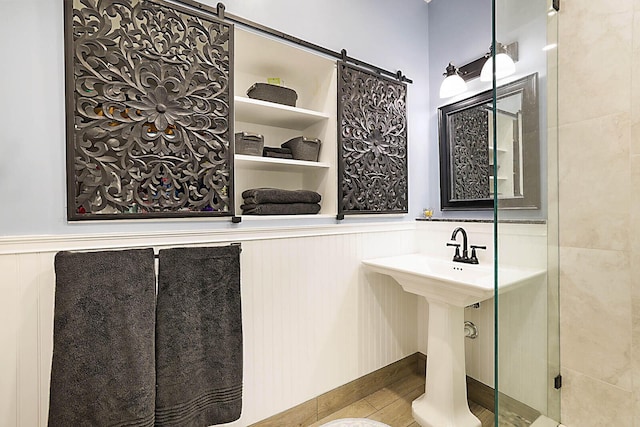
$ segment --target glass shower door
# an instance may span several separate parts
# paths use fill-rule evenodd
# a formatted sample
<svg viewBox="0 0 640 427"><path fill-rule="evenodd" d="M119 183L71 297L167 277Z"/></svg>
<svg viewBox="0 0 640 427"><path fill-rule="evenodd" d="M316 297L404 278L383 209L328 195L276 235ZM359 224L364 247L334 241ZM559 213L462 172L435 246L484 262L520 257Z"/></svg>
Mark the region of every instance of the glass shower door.
<svg viewBox="0 0 640 427"><path fill-rule="evenodd" d="M491 184L494 196L494 232L496 283L494 303L495 342L495 426L553 426L560 422L559 359L559 338L557 170L557 19L552 0L493 0L493 63L496 68L493 78L494 97L490 125ZM503 53L515 61L515 72L505 77L501 76ZM518 270L526 279L514 284L507 272L509 268Z"/></svg>

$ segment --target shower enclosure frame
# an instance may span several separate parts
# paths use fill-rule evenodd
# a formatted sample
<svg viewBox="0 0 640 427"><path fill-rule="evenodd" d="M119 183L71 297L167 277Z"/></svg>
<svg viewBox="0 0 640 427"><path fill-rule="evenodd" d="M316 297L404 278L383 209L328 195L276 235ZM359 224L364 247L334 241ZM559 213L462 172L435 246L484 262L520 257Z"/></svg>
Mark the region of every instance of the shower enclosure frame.
<svg viewBox="0 0 640 427"><path fill-rule="evenodd" d="M546 390L535 390L539 396L546 394L546 401L533 408L523 402L525 408L533 409L540 414L540 420L558 424L560 420L560 399L562 380L560 373L559 301L558 176L558 119L557 115L558 85L557 38L559 0L537 0L533 2L526 0L492 0L492 48L499 42L510 42L517 37L521 47L520 55L525 69L532 64L541 64L539 71L541 76L539 134L541 139L540 164L540 174L542 205L540 211L522 211L514 214L497 192L498 179L493 182L495 196L493 205L494 271L495 275L493 307L494 323L494 426L506 426L517 425L518 411L514 411L513 401L519 402L519 398L509 395L532 384L523 383L521 379L519 384L506 384L513 372L526 369L530 366L521 366L512 354L518 354L518 343L506 339L513 336L513 307L507 306L517 301L510 295L498 295L501 265L500 248L501 226L505 219L546 224L546 279L536 293L542 309L538 315L527 310L520 310L518 321L528 325L544 338L546 365L543 369L547 378L538 378L536 384L544 384ZM497 86L504 84L503 80L496 82L495 71L492 77L493 111L497 111ZM546 33L527 37L527 32L537 25L546 27ZM493 150L493 163L499 165L498 150ZM496 49L492 49L491 59L495 68ZM493 129L497 129L496 114L492 114ZM493 132L493 145L497 146L497 132ZM504 313L511 311L511 318ZM526 5L515 5L525 1Z"/></svg>

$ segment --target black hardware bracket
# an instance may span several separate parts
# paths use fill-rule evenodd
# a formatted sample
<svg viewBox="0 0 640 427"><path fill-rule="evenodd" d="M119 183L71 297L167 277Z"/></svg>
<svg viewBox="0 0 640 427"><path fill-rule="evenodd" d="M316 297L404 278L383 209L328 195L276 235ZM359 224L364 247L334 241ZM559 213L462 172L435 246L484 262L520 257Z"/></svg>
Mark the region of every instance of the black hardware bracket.
<svg viewBox="0 0 640 427"><path fill-rule="evenodd" d="M466 81L479 77L481 73L482 68L487 60L492 54L488 53L483 56L459 67L458 68L458 74ZM517 62L519 58L518 42L514 42L505 46L504 46L507 54L511 57L514 62Z"/></svg>
<svg viewBox="0 0 640 427"><path fill-rule="evenodd" d="M217 4L216 13L217 15L220 20L224 20L225 18L225 6L223 3L219 3Z"/></svg>
<svg viewBox="0 0 640 427"><path fill-rule="evenodd" d="M234 223L240 223L242 221L242 217L238 216L232 216L231 220L233 224Z"/></svg>
<svg viewBox="0 0 640 427"><path fill-rule="evenodd" d="M554 379L554 388L557 390L561 388L562 386L562 377L559 373Z"/></svg>
<svg viewBox="0 0 640 427"><path fill-rule="evenodd" d="M553 0L553 2L552 6L555 11L559 11L560 9L560 0Z"/></svg>

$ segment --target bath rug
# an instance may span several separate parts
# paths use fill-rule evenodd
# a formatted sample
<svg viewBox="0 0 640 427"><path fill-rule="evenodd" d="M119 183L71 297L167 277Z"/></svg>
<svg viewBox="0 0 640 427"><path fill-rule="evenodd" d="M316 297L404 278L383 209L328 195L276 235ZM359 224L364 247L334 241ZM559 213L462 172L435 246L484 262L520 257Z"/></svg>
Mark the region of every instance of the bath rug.
<svg viewBox="0 0 640 427"><path fill-rule="evenodd" d="M196 247L168 249L159 251L159 264L156 333L156 426L199 427L227 423L240 418L242 406L242 328L240 286L240 248L236 246L219 247Z"/></svg>
<svg viewBox="0 0 640 427"><path fill-rule="evenodd" d="M56 276L53 348L48 427L89 426L153 426L155 397L154 335L155 321L155 289L154 254L152 249L76 253L60 252L55 255L55 272Z"/></svg>
<svg viewBox="0 0 640 427"><path fill-rule="evenodd" d="M320 211L321 207L318 203L261 203L259 204L245 204L241 205L242 213L246 215L289 215L312 214L316 214Z"/></svg>
<svg viewBox="0 0 640 427"><path fill-rule="evenodd" d="M319 203L321 199L321 195L317 192L306 190L288 190L273 188L257 188L243 191L242 195L245 204L255 204L272 203L276 204L309 203L314 204Z"/></svg>
<svg viewBox="0 0 640 427"><path fill-rule="evenodd" d="M362 418L350 418L348 419L341 419L332 421L324 424L319 427L391 427L386 424L376 421L368 419Z"/></svg>

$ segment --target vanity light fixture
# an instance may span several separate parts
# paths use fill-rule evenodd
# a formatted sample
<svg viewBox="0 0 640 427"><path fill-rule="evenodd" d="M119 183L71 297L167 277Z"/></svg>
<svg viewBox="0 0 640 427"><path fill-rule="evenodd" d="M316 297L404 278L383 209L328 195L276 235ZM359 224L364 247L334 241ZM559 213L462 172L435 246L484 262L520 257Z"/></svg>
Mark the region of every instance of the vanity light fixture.
<svg viewBox="0 0 640 427"><path fill-rule="evenodd" d="M457 68L457 69L450 63L445 74L446 78L442 83L440 89L440 97L445 98L454 96L466 90L466 83L463 87L460 83L452 83L458 80L454 77L460 78L465 82L481 76L481 81L491 81L493 61L491 50L481 57ZM508 45L497 43L498 47L498 55L496 55L497 69L496 78L499 79L515 73L515 63L518 59L518 43L514 42ZM488 80L484 80L481 73L488 74ZM448 89L455 84L457 91ZM454 71L450 71L452 66Z"/></svg>
<svg viewBox="0 0 640 427"><path fill-rule="evenodd" d="M498 43L495 57L496 71L495 76L497 80L508 76L514 74L516 70L514 60L508 55L506 46ZM492 81L493 77L493 61L491 57L491 48L487 60L483 66L481 71L480 78L481 81Z"/></svg>
<svg viewBox="0 0 640 427"><path fill-rule="evenodd" d="M452 97L461 93L465 92L467 87L465 80L460 76L457 68L450 62L446 69L446 73L442 74L446 76L440 87L440 93L439 91L440 98L447 98Z"/></svg>

